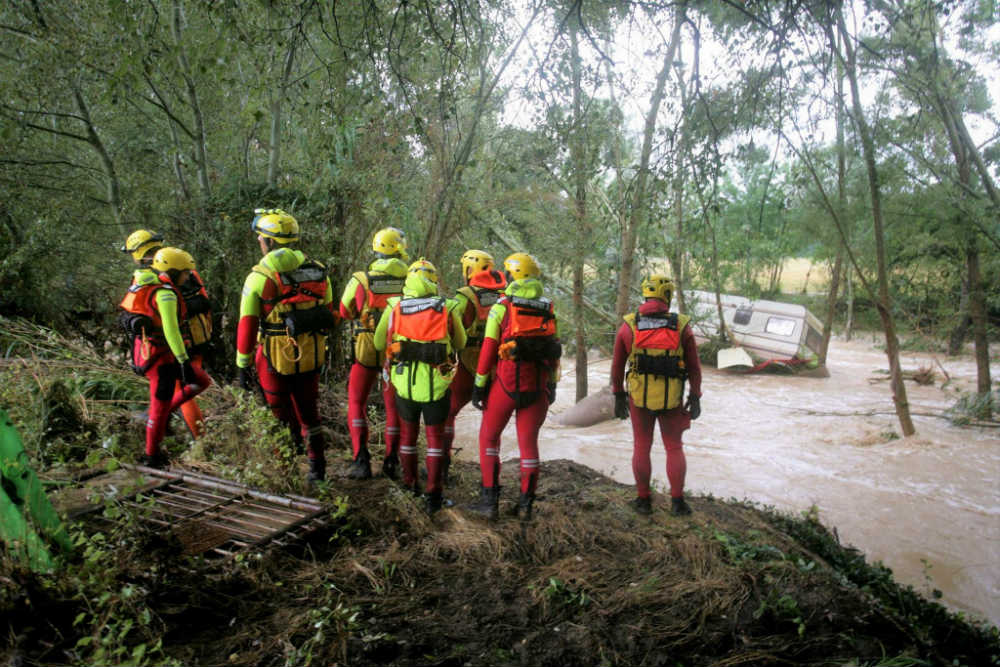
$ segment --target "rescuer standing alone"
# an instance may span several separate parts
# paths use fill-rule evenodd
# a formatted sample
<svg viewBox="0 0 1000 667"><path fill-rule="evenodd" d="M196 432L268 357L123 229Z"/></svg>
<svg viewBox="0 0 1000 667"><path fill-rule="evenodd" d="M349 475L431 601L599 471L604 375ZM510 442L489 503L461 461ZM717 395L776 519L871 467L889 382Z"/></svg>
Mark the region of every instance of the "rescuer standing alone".
<svg viewBox="0 0 1000 667"><path fill-rule="evenodd" d="M615 416L621 419L631 418L634 442L632 464L638 495L631 503L636 512L647 515L652 512L650 487L651 465L650 455L654 425L658 422L667 457L666 468L670 489L672 514L689 515L691 510L684 498L686 461L682 446L682 434L700 414L701 371L697 348L687 316L669 312L674 286L669 277L653 274L642 281L643 302L636 312L627 314L616 336L611 374L611 383L615 398ZM685 380L690 383L687 404L683 402Z"/></svg>

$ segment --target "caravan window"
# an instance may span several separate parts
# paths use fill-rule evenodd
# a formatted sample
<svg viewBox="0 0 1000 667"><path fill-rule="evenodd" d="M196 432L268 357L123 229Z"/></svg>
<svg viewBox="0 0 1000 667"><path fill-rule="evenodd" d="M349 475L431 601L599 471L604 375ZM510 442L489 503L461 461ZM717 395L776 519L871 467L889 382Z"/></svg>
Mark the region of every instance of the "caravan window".
<svg viewBox="0 0 1000 667"><path fill-rule="evenodd" d="M796 320L780 317L769 317L765 327L765 332L785 336L793 336L795 329Z"/></svg>

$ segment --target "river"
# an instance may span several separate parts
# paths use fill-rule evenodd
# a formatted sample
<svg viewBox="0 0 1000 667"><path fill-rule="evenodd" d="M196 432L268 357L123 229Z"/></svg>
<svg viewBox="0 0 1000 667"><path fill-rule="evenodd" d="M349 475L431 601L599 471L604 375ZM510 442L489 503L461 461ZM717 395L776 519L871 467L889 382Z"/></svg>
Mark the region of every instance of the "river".
<svg viewBox="0 0 1000 667"><path fill-rule="evenodd" d="M887 359L869 337L848 342L834 339L829 355L829 379L765 374L737 375L706 367L703 383L702 415L685 434L688 492L724 498L746 499L795 513L817 507L823 524L836 528L842 543L858 547L870 561L882 560L900 581L927 595L939 588L948 606L1000 626L1000 429L955 426L934 415L953 405L959 393L975 387L975 366L971 356L938 359L951 378L947 386L932 354L904 353L901 360L905 371L931 366L938 375L933 386L905 382L917 432L912 438L891 438L899 432L887 380L877 371L887 368ZM576 380L571 371L563 373L558 396L539 437L542 460L569 458L631 484L631 431L628 421L610 420L584 429L559 425L554 417L572 406ZM462 459L477 460L479 413L468 407L456 422L456 447L463 447ZM587 371L591 393L609 383L610 360L593 362ZM663 446L653 445L653 475L661 490L667 488ZM512 419L503 435L501 457L508 460L518 456ZM994 380L1000 371L995 352L991 369Z"/></svg>

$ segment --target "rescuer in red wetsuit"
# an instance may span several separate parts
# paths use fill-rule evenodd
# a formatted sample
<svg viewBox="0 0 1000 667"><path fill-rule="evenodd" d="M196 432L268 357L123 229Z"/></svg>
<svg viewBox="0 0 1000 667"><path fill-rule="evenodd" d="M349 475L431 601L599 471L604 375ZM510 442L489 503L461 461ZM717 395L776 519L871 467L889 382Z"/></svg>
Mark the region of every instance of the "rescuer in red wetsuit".
<svg viewBox="0 0 1000 667"><path fill-rule="evenodd" d="M149 467L164 468L169 465L168 455L161 447L169 414L203 391L212 383L202 368L192 365L181 328L186 316L184 301L178 294L180 287L190 276L196 265L189 254L177 248L167 247L156 251L148 270L136 273L136 279L120 306L125 312L121 322L133 338L133 367L150 380L150 402L146 427L145 453L140 461Z"/></svg>
<svg viewBox="0 0 1000 667"><path fill-rule="evenodd" d="M252 390L254 370L268 405L277 419L289 427L292 438L298 446L304 443L309 465L307 483L311 485L326 479L325 440L318 408L319 374L325 362L327 334L338 325L338 318L333 311L333 290L325 267L292 246L300 240L299 225L294 217L279 209L257 209L250 228L256 235L262 258L245 279L241 297L236 359L239 386L245 390Z"/></svg>
<svg viewBox="0 0 1000 667"><path fill-rule="evenodd" d="M382 371L385 361L385 353L375 349L374 332L390 298L401 296L408 269L405 234L399 229L389 227L378 231L373 238L372 246L375 257L366 270L354 273L343 291L339 306L339 312L343 320L354 320L353 345L354 357L348 380L348 426L354 458L347 476L353 479L367 479L371 477L370 455L368 445L367 401L372 388ZM395 392L391 383L385 380L382 392L385 408L386 424L385 437L386 447L383 462L383 473L394 480L398 475L400 426L395 404Z"/></svg>
<svg viewBox="0 0 1000 667"><path fill-rule="evenodd" d="M682 446L682 434L700 414L701 371L697 348L687 316L671 313L669 308L674 288L671 278L661 275L651 275L642 281L642 293L645 300L637 312L629 313L616 335L610 385L615 396L615 416L621 419L631 418L634 441L632 464L638 495L631 504L639 514L650 514L652 510L650 487L651 465L650 456L654 426L658 421L667 456L666 468L671 497L671 513L679 515L691 514L691 510L683 495L686 470L686 461ZM687 404L683 402L685 380L690 384ZM626 360L629 365L626 379Z"/></svg>
<svg viewBox="0 0 1000 667"><path fill-rule="evenodd" d="M482 345L488 312L501 296L506 285L506 280L501 272L495 269L493 256L483 251L470 249L463 254L460 261L466 285L458 289L455 296L467 336L466 345L459 355L459 364L452 382L449 414L444 426L442 475L446 482L450 466L452 446L454 441L454 425L456 416L471 399L476 369Z"/></svg>
<svg viewBox="0 0 1000 667"><path fill-rule="evenodd" d="M203 357L212 333L212 318L211 305L202 279L197 270L191 270L188 279L181 285L177 285L179 294L185 305L186 320L180 323L183 337L193 366L203 369ZM121 248L122 252L129 254L138 266L133 276L132 285L149 281L151 277L155 279L157 273L150 268L155 254L164 244L163 236L151 230L139 229L132 233ZM203 435L204 429L203 415L196 399L192 399L180 404L181 414L193 437L197 439Z"/></svg>
<svg viewBox="0 0 1000 667"><path fill-rule="evenodd" d="M466 337L455 300L437 296L440 288L436 267L430 262L422 258L410 266L401 298L390 299L377 327L374 338L375 348L386 353L390 381L394 387L396 407L400 422L399 457L402 465L404 486L416 492L418 488L417 463L418 450L417 441L422 415L426 430L427 450L426 510L430 515L442 508L443 476L443 432L450 404L449 390L454 374L457 353L464 347Z"/></svg>
<svg viewBox="0 0 1000 667"><path fill-rule="evenodd" d="M473 406L484 411L479 437L482 486L480 502L468 508L492 520L498 519L500 462L499 453L501 433L515 411L520 459L520 497L516 510L523 520L530 520L539 470L538 434L551 402L555 400L557 376L561 354L556 317L551 300L543 296L540 269L534 258L525 253L515 253L504 261L508 283L503 297L489 311L472 394ZM496 369L494 382L490 380L494 365Z"/></svg>

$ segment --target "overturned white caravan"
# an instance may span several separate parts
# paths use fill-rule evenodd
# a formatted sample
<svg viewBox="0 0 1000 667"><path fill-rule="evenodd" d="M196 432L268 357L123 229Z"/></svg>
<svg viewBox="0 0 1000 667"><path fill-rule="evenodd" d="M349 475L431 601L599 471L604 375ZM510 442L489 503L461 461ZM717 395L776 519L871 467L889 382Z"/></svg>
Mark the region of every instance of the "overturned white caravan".
<svg viewBox="0 0 1000 667"><path fill-rule="evenodd" d="M766 300L753 301L744 297L721 294L722 313L725 325L736 347L719 350L717 367L751 372L776 367L823 377L829 374L825 367L819 364L818 358L822 339L822 324L805 306ZM693 290L685 292L687 310L692 317L692 331L700 344L718 335L718 312L715 293Z"/></svg>

